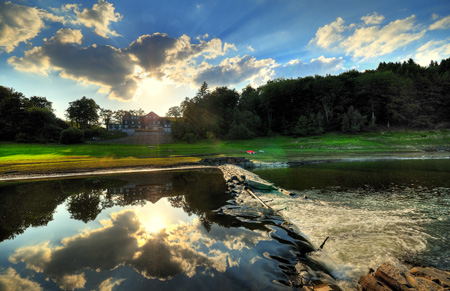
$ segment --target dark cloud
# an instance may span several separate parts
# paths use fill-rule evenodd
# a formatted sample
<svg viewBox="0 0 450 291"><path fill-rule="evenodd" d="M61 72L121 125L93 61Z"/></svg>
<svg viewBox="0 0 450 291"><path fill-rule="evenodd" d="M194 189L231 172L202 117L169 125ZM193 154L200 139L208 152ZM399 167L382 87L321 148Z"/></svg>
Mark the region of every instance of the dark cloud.
<svg viewBox="0 0 450 291"><path fill-rule="evenodd" d="M13 57L7 61L18 70L46 74L54 70L60 71L61 76L74 79L82 83L91 83L101 86L106 90L110 92L110 96L114 98L126 100L132 98L138 86L139 78L134 75L134 64L129 54L125 53L121 50L108 45L83 47L81 45L81 32L73 33L78 30L66 29L60 29L54 37L44 43L41 47L37 47L27 52L24 57L19 58Z"/></svg>
<svg viewBox="0 0 450 291"><path fill-rule="evenodd" d="M136 62L146 71L150 73L152 77L159 79L165 75L163 65L165 64L169 50L173 50L177 41L176 39L169 37L165 34L156 33L152 35L144 35L138 38L136 41L132 42L127 51L136 57Z"/></svg>

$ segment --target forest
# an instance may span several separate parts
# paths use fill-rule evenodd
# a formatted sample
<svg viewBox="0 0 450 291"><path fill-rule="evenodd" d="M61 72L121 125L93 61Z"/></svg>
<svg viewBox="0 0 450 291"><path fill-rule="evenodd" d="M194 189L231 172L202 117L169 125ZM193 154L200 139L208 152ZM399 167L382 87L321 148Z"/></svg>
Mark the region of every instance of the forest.
<svg viewBox="0 0 450 291"><path fill-rule="evenodd" d="M301 136L314 135L332 131L352 132L378 130L386 130L392 128L411 129L450 128L450 58L437 62L432 61L428 67L419 66L411 59L404 62L390 63L380 63L376 69L362 72L352 70L339 75L311 76L294 79L281 78L272 80L257 88L247 87L240 93L226 87L218 87L211 91L204 82L194 97L185 99L179 106L171 107L166 115L176 118L173 128L173 136L177 139L191 141L207 138L244 139L275 134L290 136Z"/></svg>
<svg viewBox="0 0 450 291"><path fill-rule="evenodd" d="M241 92L221 86L210 91L206 82L202 84L195 96L185 98L179 106L171 107L165 116L172 118L172 135L175 139L190 142L203 139L249 139L257 137L276 135L292 136L296 137L314 135L332 131L352 132L396 129L427 129L450 128L450 58L437 62L432 61L428 67L419 66L411 59L404 62L390 63L380 63L376 69L362 72L351 70L338 75L312 76L289 79L282 78L271 80L256 89L248 85ZM0 140L37 143L60 142L64 132L72 136L79 135L76 140L81 141L83 136L91 136L100 129L100 124L121 123L121 117L129 111L122 110L113 111L101 108L91 99L85 97L69 103L69 107L66 111L66 121L56 117L51 102L44 97L37 96L27 97L11 88L0 86ZM130 113L139 115L144 112L141 108Z"/></svg>

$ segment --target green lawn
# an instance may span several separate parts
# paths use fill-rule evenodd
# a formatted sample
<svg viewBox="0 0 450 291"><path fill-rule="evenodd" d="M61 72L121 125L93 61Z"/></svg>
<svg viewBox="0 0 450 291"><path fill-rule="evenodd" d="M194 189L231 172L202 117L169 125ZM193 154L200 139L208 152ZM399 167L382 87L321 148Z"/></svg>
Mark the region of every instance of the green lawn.
<svg viewBox="0 0 450 291"><path fill-rule="evenodd" d="M162 167L197 162L203 157L226 156L246 156L255 160L272 162L277 161L288 161L330 158L359 157L386 155L420 154L444 149L450 147L450 130L440 130L438 131L396 131L358 134L358 135L330 133L318 136L298 138L281 137L258 138L253 140L229 141L208 140L192 144L184 143L173 143L149 147L145 145L128 145L108 143L90 143L77 145L0 143L0 174L14 173L18 174L60 172L89 170L90 169L138 166ZM246 150L255 150L258 154L250 156L246 154ZM265 153L258 153L259 149Z"/></svg>

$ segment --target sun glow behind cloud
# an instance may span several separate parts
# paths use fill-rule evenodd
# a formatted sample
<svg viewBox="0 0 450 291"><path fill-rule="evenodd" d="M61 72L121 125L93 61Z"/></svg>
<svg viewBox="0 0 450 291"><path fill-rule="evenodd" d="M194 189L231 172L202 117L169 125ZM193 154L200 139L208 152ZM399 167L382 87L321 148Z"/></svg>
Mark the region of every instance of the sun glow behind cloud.
<svg viewBox="0 0 450 291"><path fill-rule="evenodd" d="M318 4L295 4L283 6L270 1L254 1L241 11L235 11L230 18L231 3L208 3L200 1L194 5L180 2L181 11L151 2L142 3L131 9L125 9L126 5L120 2L100 0L92 4L64 2L60 7L45 7L44 3L33 6L34 0L28 4L0 3L0 57L5 63L1 71L15 70L22 79L14 84L23 84L32 75L47 79L68 78L80 85L87 86L86 92L98 91L94 97L103 107L116 106L113 110L148 106L162 116L168 107L176 105L186 97L191 97L202 82L206 81L211 86L227 86L239 89L250 83L254 86L262 85L269 79L344 72L344 65L364 69L378 61L402 60L410 57L419 59L422 65L431 59L438 60L450 56L446 34L450 28L450 15L441 15L445 4L427 5L427 13L416 9L396 14L386 12L409 4L380 3L378 12L360 2L351 9L352 13L343 13L344 7L337 6L325 13L319 8L322 17L314 17ZM71 99L80 98L69 94Z"/></svg>

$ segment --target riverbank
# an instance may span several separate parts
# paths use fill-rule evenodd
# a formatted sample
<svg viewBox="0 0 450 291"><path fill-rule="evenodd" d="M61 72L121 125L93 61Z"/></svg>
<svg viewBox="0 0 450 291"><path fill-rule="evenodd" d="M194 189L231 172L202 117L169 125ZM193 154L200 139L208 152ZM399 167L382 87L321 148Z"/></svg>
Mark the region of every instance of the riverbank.
<svg viewBox="0 0 450 291"><path fill-rule="evenodd" d="M33 169L5 171L0 175L0 181L9 181L26 180L45 179L88 176L138 172L148 172L184 169L209 168L225 163L219 162L203 163L201 158L194 158L194 161L174 158L172 163L159 163L142 161L142 167L139 162L137 166L120 166L83 168L75 167L69 164L62 168L49 166L36 163ZM271 168L294 167L303 165L328 163L347 162L379 161L388 160L409 160L442 159L450 159L450 154L446 152L429 152L425 153L416 153L378 154L373 154L367 153L359 155L349 155L337 154L334 156L318 157L312 156L299 160L284 162L267 162L250 159L253 156L246 156L243 160L248 161L243 165L239 165L249 168ZM220 157L218 158L206 158L212 160L227 161L227 157ZM233 156L232 160L237 158Z"/></svg>
<svg viewBox="0 0 450 291"><path fill-rule="evenodd" d="M252 160L257 164L291 163L291 165L313 162L372 159L399 158L445 158L450 156L450 130L430 131L398 131L352 134L329 133L324 135L298 138L286 137L269 137L250 140L233 141L207 140L191 144L179 142L156 145L135 145L104 143L88 143L76 145L0 143L0 175L26 175L64 173L126 168L162 168L198 164L202 158L233 157L244 156ZM248 155L247 150L255 151L255 155Z"/></svg>

